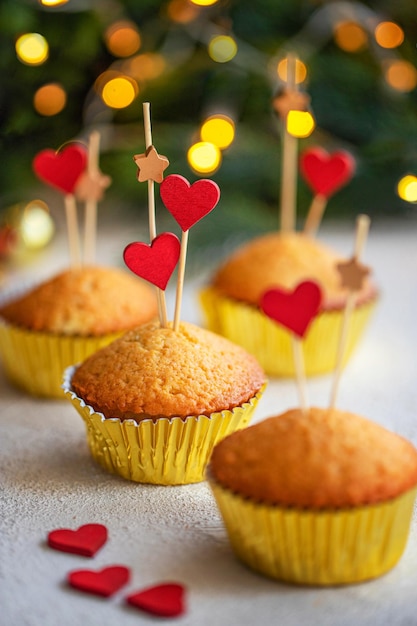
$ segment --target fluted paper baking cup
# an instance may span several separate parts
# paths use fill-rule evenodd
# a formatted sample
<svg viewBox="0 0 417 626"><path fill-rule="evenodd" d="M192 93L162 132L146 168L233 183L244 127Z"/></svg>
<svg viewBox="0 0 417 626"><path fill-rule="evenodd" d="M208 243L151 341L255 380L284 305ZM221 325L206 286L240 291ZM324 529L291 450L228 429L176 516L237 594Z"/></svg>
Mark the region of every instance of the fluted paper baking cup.
<svg viewBox="0 0 417 626"><path fill-rule="evenodd" d="M118 337L122 333L116 333L95 337L80 337L62 336L27 330L0 321L0 355L6 375L11 382L31 394L37 396L63 399L62 380L64 370L71 364L81 362L98 349L108 344Z"/></svg>
<svg viewBox="0 0 417 626"><path fill-rule="evenodd" d="M415 488L392 500L379 504L340 510L311 511L260 504L241 497L221 487L209 476L210 485L224 521L232 547L239 559L254 570L266 576L291 583L311 585L335 585L355 583L380 576L392 568L399 560L406 546L416 493Z"/></svg>
<svg viewBox="0 0 417 626"><path fill-rule="evenodd" d="M87 440L92 456L103 468L124 478L137 482L164 485L175 485L199 482L204 480L205 470L214 445L227 435L248 425L257 404L263 392L264 387L246 403L233 409L214 413L209 416L190 416L184 419L177 417L152 419L145 419L138 422L131 419L122 421L116 418L105 418L102 413L96 412L71 390L71 380L75 367L70 367L65 371L63 389L86 424Z"/></svg>
<svg viewBox="0 0 417 626"><path fill-rule="evenodd" d="M274 376L294 376L295 372L290 331L270 319L259 308L220 295L214 288L208 287L200 292L200 301L205 317L206 326L210 330L224 336L242 347L255 356L267 374ZM343 309L321 312L312 322L305 337L301 342L304 356L305 372L307 376L322 374L334 371L336 364L338 347L343 319ZM375 301L370 301L356 307L351 314L348 328L344 364L348 361L361 336L375 305Z"/></svg>

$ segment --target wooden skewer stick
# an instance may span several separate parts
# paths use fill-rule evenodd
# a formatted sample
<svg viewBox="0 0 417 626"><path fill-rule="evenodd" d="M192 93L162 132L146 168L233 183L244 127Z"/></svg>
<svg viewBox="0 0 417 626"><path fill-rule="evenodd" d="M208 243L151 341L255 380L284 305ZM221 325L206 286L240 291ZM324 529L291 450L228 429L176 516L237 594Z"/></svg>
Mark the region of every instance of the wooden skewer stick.
<svg viewBox="0 0 417 626"><path fill-rule="evenodd" d="M299 397L301 410L304 414L308 409L307 399L307 389L305 373L303 349L301 340L293 334L292 335L291 339L292 343L293 356L296 376L296 381Z"/></svg>
<svg viewBox="0 0 417 626"><path fill-rule="evenodd" d="M285 126L282 130L283 141L281 183L281 232L290 232L295 230L295 212L296 202L298 142L297 138L292 135L288 132L286 127L287 119L285 119ZM288 54L287 59L287 90L296 90L296 57L292 54Z"/></svg>
<svg viewBox="0 0 417 626"><path fill-rule="evenodd" d="M81 252L78 227L77 209L74 194L66 194L64 198L66 217L68 242L71 264L73 268L79 268L81 265Z"/></svg>
<svg viewBox="0 0 417 626"><path fill-rule="evenodd" d="M181 246L177 278L176 300L175 305L174 325L173 325L174 331L177 331L179 327L184 280L186 260L187 251L188 243L188 235L189 231L182 231Z"/></svg>
<svg viewBox="0 0 417 626"><path fill-rule="evenodd" d="M85 221L84 244L84 263L91 263L95 262L96 248L97 210L97 200L93 198L88 198L85 203ZM99 151L100 139L100 135L98 131L94 131L90 134L88 152L88 162L87 169L89 177L93 178L98 172Z"/></svg>
<svg viewBox="0 0 417 626"><path fill-rule="evenodd" d="M311 236L315 236L318 230L321 223L322 219L327 203L327 197L322 194L318 194L314 196L314 197L310 206L306 219L304 227L304 234Z"/></svg>
<svg viewBox="0 0 417 626"><path fill-rule="evenodd" d="M330 403L329 408L331 409L335 407L338 389L343 368L343 364L348 336L349 321L355 305L356 297L356 292L351 289L348 294L343 316L342 324L337 353L335 371L330 398ZM357 219L356 233L354 255L354 260L359 260L362 253L368 235L370 223L370 218L366 215L359 215Z"/></svg>
<svg viewBox="0 0 417 626"><path fill-rule="evenodd" d="M154 181L150 179L148 181L148 212L150 241L152 242L156 236L155 198ZM150 110L150 102L144 102L143 105L144 129L145 133L145 145L147 150L152 144L152 136ZM166 300L164 291L156 287L157 291L158 308L161 327L167 327L167 315Z"/></svg>

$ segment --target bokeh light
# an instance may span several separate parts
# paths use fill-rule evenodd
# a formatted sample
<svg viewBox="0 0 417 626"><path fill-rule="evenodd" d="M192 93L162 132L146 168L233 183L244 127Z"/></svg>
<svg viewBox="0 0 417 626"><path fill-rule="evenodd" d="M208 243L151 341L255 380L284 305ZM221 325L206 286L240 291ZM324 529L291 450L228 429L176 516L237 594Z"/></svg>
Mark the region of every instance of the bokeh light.
<svg viewBox="0 0 417 626"><path fill-rule="evenodd" d="M188 0L171 0L167 6L167 15L173 22L185 24L190 22L194 20L199 14L199 7L194 4Z"/></svg>
<svg viewBox="0 0 417 626"><path fill-rule="evenodd" d="M34 94L33 103L35 109L40 115L47 116L53 116L61 112L65 108L67 100L67 95L63 87L57 83L49 83L39 88Z"/></svg>
<svg viewBox="0 0 417 626"><path fill-rule="evenodd" d="M225 149L233 142L235 134L235 126L233 120L227 116L218 114L220 115L212 115L203 122L200 132L202 141L211 143L215 145L220 149Z"/></svg>
<svg viewBox="0 0 417 626"><path fill-rule="evenodd" d="M16 54L21 62L28 65L40 65L47 60L49 53L49 47L45 38L40 33L26 33L18 38L15 45Z"/></svg>
<svg viewBox="0 0 417 626"><path fill-rule="evenodd" d="M343 50L347 52L358 52L364 49L367 45L368 41L368 37L366 32L360 24L352 21L343 21L336 24L334 28L334 39L336 44Z"/></svg>
<svg viewBox="0 0 417 626"><path fill-rule="evenodd" d="M135 24L131 21L123 20L114 23L107 28L104 35L104 38L107 48L111 54L117 57L128 57L136 53L139 49L141 45L141 39L140 34Z"/></svg>
<svg viewBox="0 0 417 626"><path fill-rule="evenodd" d="M24 209L19 229L20 235L26 247L33 249L37 249L45 246L52 238L55 230L54 223L49 213L47 205L38 199L29 203Z"/></svg>
<svg viewBox="0 0 417 626"><path fill-rule="evenodd" d="M397 191L400 198L408 202L417 202L417 177L412 175L405 175L399 182L397 186Z"/></svg>
<svg viewBox="0 0 417 626"><path fill-rule="evenodd" d="M411 92L417 85L417 70L410 62L403 60L394 60L385 64L385 72L384 74L386 82L394 89L401 92Z"/></svg>
<svg viewBox="0 0 417 626"><path fill-rule="evenodd" d="M134 56L123 64L124 72L139 81L153 80L160 76L164 71L166 67L166 62L163 56L157 53L145 53Z"/></svg>
<svg viewBox="0 0 417 626"><path fill-rule="evenodd" d="M374 33L376 42L382 47L390 49L395 48L399 46L403 43L404 39L404 33L401 27L397 24L393 22L386 21L378 24L376 28Z"/></svg>
<svg viewBox="0 0 417 626"><path fill-rule="evenodd" d="M315 121L311 113L307 111L302 111L290 110L287 116L287 132L291 135L295 137L304 138L309 136L313 131L315 127Z"/></svg>
<svg viewBox="0 0 417 626"><path fill-rule="evenodd" d="M129 77L120 75L109 79L104 85L101 92L101 96L105 104L111 108L120 109L125 108L130 105L138 94L139 90L136 82Z"/></svg>
<svg viewBox="0 0 417 626"><path fill-rule="evenodd" d="M190 147L187 154L187 159L190 166L196 173L203 174L208 174L213 173L217 170L221 163L221 153L218 147L209 142L197 142Z"/></svg>
<svg viewBox="0 0 417 626"><path fill-rule="evenodd" d="M200 6L210 6L215 4L220 0L190 0L191 3Z"/></svg>
<svg viewBox="0 0 417 626"><path fill-rule="evenodd" d="M237 45L235 40L231 36L225 35L219 35L212 38L209 44L208 49L209 56L215 61L221 63L227 62L231 60L236 56L237 52Z"/></svg>
<svg viewBox="0 0 417 626"><path fill-rule="evenodd" d="M304 82L307 76L307 66L299 59L295 59L295 83L298 84ZM286 57L278 63L277 68L277 73L279 77L282 81L287 82L287 72L288 62Z"/></svg>
<svg viewBox="0 0 417 626"><path fill-rule="evenodd" d="M65 4L70 1L68 0L39 0L40 4L47 7L57 6Z"/></svg>

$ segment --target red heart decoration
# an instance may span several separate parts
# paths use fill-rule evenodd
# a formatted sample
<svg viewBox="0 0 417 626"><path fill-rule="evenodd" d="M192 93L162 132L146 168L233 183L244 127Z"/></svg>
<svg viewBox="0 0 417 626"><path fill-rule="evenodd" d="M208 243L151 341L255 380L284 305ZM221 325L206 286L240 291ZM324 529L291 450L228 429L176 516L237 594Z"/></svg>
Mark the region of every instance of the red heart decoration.
<svg viewBox="0 0 417 626"><path fill-rule="evenodd" d="M50 532L47 538L47 542L50 547L56 550L72 553L84 556L91 557L106 543L108 534L106 526L99 524L87 524L80 527L76 530L66 529L58 529Z"/></svg>
<svg viewBox="0 0 417 626"><path fill-rule="evenodd" d="M99 571L85 570L79 570L73 571L68 574L68 583L73 587L82 591L106 597L111 596L124 586L129 581L130 575L130 569L124 566L109 566Z"/></svg>
<svg viewBox="0 0 417 626"><path fill-rule="evenodd" d="M165 289L179 259L181 246L178 238L172 233L166 232L159 235L154 239L150 245L140 242L135 242L128 245L125 249L123 255L126 264L132 272L163 290Z"/></svg>
<svg viewBox="0 0 417 626"><path fill-rule="evenodd" d="M315 147L307 150L301 155L300 164L300 169L303 176L315 193L328 197L332 195L352 178L355 170L355 161L352 155L345 151L340 150L331 154L319 147Z"/></svg>
<svg viewBox="0 0 417 626"><path fill-rule="evenodd" d="M160 194L164 204L180 226L183 232L188 230L197 222L214 209L218 202L220 197L220 190L218 186L214 181L207 179L202 179L197 181L190 185L189 181L182 176L173 174L166 177L160 185Z"/></svg>
<svg viewBox="0 0 417 626"><path fill-rule="evenodd" d="M182 615L185 611L184 599L185 589L182 585L175 583L163 583L148 588L130 595L126 598L127 603L150 614L165 617L176 617Z"/></svg>
<svg viewBox="0 0 417 626"><path fill-rule="evenodd" d="M86 168L87 162L87 150L82 146L78 144L76 145L71 145L58 152L51 149L47 149L42 151L35 156L32 163L34 171L39 178L44 182L66 193L72 193L79 178Z"/></svg>
<svg viewBox="0 0 417 626"><path fill-rule="evenodd" d="M312 281L306 281L299 284L292 292L283 290L278 288L273 288L265 292L261 299L260 305L262 310L267 316L281 324L293 332L300 337L304 336L310 323L319 311L321 302L321 290L318 284Z"/></svg>

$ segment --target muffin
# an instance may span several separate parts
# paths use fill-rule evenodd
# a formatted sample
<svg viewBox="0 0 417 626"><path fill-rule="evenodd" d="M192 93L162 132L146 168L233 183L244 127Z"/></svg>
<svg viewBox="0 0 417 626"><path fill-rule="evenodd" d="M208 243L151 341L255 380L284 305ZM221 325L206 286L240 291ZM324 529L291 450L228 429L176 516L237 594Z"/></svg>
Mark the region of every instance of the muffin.
<svg viewBox="0 0 417 626"><path fill-rule="evenodd" d="M201 292L200 297L207 327L239 344L255 356L268 374L278 376L294 376L294 368L290 332L276 324L260 310L259 303L264 292L275 287L292 290L302 281L313 280L319 284L323 295L320 312L311 325L308 336L302 341L306 375L312 375L330 372L335 368L344 308L348 291L342 286L337 266L343 259L331 249L309 236L299 233L272 233L261 236L240 247L217 270L209 286ZM363 331L377 298L377 290L367 277L357 296L353 313L350 318L345 359L346 363Z"/></svg>
<svg viewBox="0 0 417 626"><path fill-rule="evenodd" d="M316 585L332 585L358 582L381 575L393 567L400 558L406 544L417 487L417 450L409 441L358 415L334 409L311 408L305 411L294 409L270 418L226 438L214 448L209 466L208 477L235 553L249 567L267 576L292 583Z"/></svg>
<svg viewBox="0 0 417 626"><path fill-rule="evenodd" d="M186 322L181 322L178 331L173 330L172 325L162 328L156 319L129 332L92 355L77 367L68 368L64 383L64 389L86 424L89 447L93 457L107 470L134 481L161 484L179 484L203 481L206 464L214 444L231 432L248 424L265 384L264 372L253 356L224 338Z"/></svg>
<svg viewBox="0 0 417 626"><path fill-rule="evenodd" d="M148 284L121 269L96 266L86 266L79 269L68 269L54 276L22 295L17 296L0 306L0 351L6 375L12 382L34 395L63 398L62 378L65 368L84 359L96 350L112 341L123 332L151 319L157 315L157 304L155 292Z"/></svg>

